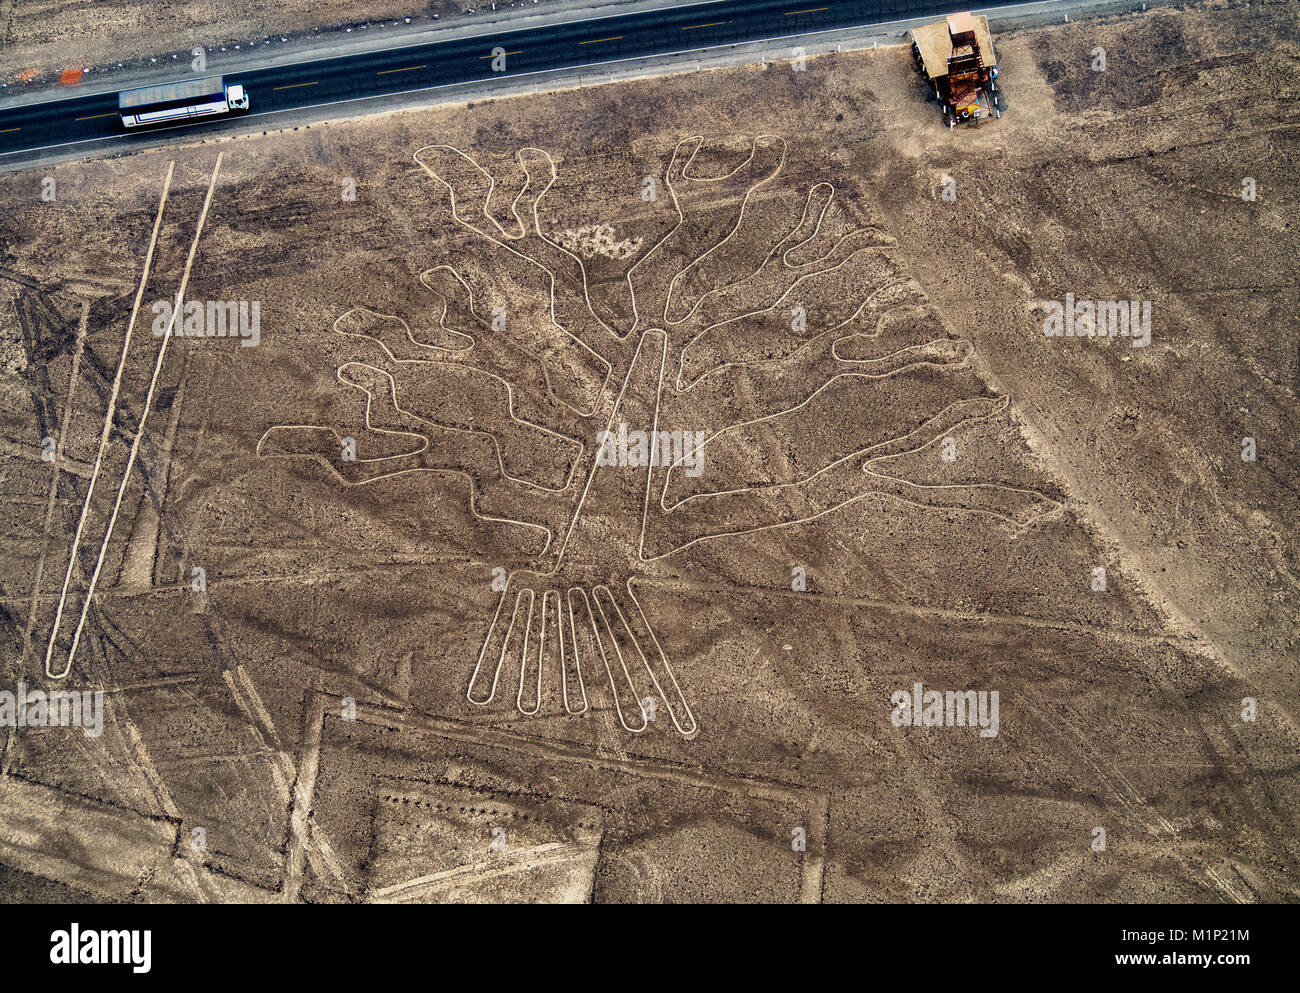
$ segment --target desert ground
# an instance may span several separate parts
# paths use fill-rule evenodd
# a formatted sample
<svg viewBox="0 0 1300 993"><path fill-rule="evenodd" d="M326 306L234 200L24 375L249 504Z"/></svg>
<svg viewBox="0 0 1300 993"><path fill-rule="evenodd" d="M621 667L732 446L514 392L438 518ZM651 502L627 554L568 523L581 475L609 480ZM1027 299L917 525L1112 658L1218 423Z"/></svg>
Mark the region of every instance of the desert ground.
<svg viewBox="0 0 1300 993"><path fill-rule="evenodd" d="M1298 680L1300 355L1296 265L1300 4L1216 4L995 35L1006 113L977 127L947 131L901 47L629 82L213 140L0 177L0 487L7 539L0 550L1 688L104 690L103 734L72 727L0 728L0 899L123 901L377 901L1274 902L1300 899ZM1148 301L1151 339L1046 336L1042 301ZM899 721L896 697L922 688L999 696L996 722ZM165 305L176 300L257 303L257 337L194 335ZM671 443L638 464L639 438Z"/></svg>

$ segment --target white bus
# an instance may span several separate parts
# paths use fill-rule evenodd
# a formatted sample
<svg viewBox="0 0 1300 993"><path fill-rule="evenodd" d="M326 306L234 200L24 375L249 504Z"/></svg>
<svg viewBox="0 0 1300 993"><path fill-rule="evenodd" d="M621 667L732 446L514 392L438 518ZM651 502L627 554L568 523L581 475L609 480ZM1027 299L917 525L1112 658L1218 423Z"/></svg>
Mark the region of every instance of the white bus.
<svg viewBox="0 0 1300 993"><path fill-rule="evenodd" d="M249 106L249 97L241 85L227 86L222 76L191 79L119 92L119 110L123 126L130 128L161 123L180 122L227 114L237 110L246 111Z"/></svg>

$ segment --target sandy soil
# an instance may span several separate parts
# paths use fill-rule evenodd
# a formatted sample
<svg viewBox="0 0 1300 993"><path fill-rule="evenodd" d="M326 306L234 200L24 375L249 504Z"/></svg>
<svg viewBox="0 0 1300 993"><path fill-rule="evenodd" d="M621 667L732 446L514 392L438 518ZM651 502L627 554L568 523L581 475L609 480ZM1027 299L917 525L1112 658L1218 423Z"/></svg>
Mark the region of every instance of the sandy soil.
<svg viewBox="0 0 1300 993"><path fill-rule="evenodd" d="M999 36L1005 116L973 130L943 130L902 48L643 81L214 141L56 169L57 201L41 202L39 174L0 176L0 322L6 531L0 577L6 685L108 689L104 734L27 727L7 735L0 781L0 893L76 893L83 899L1077 901L1277 901L1297 898L1297 438L1300 332L1295 315L1296 3L1161 12ZM1151 340L1046 337L1040 303L1069 295L1151 303ZM260 339L156 335L154 302L257 301ZM997 727L899 725L896 695L923 688L999 695ZM660 465L600 464L600 431L685 439ZM60 452L57 475L40 455L48 436Z"/></svg>

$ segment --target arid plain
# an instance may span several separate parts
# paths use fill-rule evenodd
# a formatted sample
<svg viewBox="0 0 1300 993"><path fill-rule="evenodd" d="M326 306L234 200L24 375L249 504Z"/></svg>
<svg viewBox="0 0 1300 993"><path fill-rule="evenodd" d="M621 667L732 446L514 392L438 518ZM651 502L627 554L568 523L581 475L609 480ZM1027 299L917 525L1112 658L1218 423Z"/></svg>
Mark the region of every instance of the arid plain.
<svg viewBox="0 0 1300 993"><path fill-rule="evenodd" d="M4 899L255 900L1286 901L1300 896L1296 705L1300 551L1296 185L1300 20L1290 3L1191 7L998 35L1004 117L948 132L899 47L638 81L214 140L0 177L0 344L5 538L0 555L4 688L104 690L103 730L6 727L0 794L0 894ZM1146 301L1151 339L1045 336L1044 300ZM163 334L175 299L256 306L256 335ZM978 695L971 722L899 718L898 698L915 689Z"/></svg>

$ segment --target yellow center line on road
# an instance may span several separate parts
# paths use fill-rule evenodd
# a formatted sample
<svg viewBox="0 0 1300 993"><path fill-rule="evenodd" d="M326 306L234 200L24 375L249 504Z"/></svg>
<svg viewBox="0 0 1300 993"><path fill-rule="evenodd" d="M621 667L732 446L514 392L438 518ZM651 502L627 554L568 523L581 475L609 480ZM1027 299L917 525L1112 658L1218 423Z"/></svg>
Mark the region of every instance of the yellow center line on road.
<svg viewBox="0 0 1300 993"><path fill-rule="evenodd" d="M20 130L22 129L19 127L13 127L15 128L0 129L0 133L7 133Z"/></svg>
<svg viewBox="0 0 1300 993"><path fill-rule="evenodd" d="M318 81L314 81L312 82L286 85L272 88L276 91L287 89L318 85Z"/></svg>
<svg viewBox="0 0 1300 993"><path fill-rule="evenodd" d="M711 22L706 24L683 27L682 30L691 30L726 24L729 21L721 21L717 22Z"/></svg>
<svg viewBox="0 0 1300 993"><path fill-rule="evenodd" d="M107 117L112 117L117 116L117 112L111 112L83 117L79 117L74 120L78 121L83 121Z"/></svg>
<svg viewBox="0 0 1300 993"><path fill-rule="evenodd" d="M377 72L377 75L405 72L408 71L413 71L425 68L425 65L418 65L420 66L409 67L398 69L386 70Z"/></svg>
<svg viewBox="0 0 1300 993"><path fill-rule="evenodd" d="M784 13L784 16L790 16L807 13L825 11L829 9L828 7L822 7L818 8L813 8L793 11Z"/></svg>
<svg viewBox="0 0 1300 993"><path fill-rule="evenodd" d="M609 37L584 41L577 43L580 45L585 45L623 39L623 36L612 36Z"/></svg>
<svg viewBox="0 0 1300 993"><path fill-rule="evenodd" d="M505 55L509 55L522 54L522 50L517 51L501 53ZM489 55L480 56L480 59L487 59L497 57L490 53Z"/></svg>

